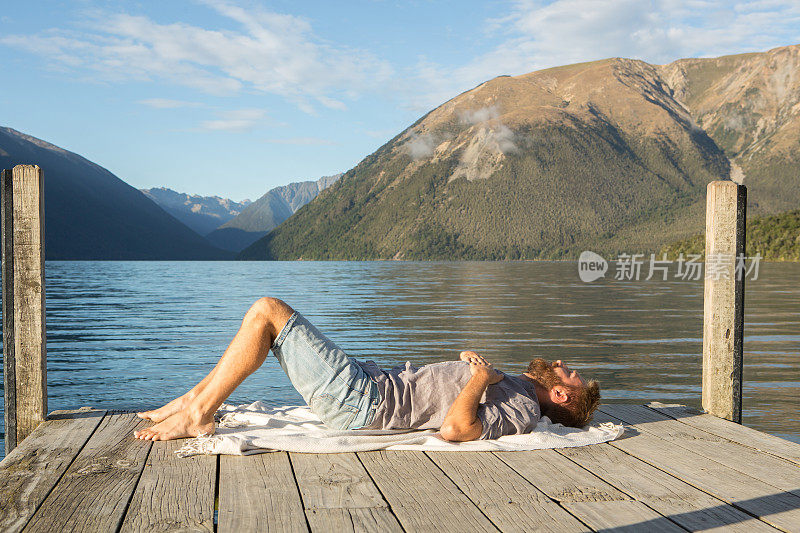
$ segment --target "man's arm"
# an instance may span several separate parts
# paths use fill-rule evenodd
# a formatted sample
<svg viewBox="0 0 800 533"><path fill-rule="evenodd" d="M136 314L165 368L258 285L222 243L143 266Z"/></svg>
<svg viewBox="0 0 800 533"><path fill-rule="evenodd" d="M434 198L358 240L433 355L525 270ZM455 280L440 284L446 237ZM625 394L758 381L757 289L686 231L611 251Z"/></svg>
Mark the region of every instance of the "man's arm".
<svg viewBox="0 0 800 533"><path fill-rule="evenodd" d="M441 436L448 441L465 441L474 440L481 436L483 429L482 422L476 417L481 398L488 386L502 380L503 376L495 371L491 365L482 357L472 352L462 352L461 359L469 362L472 376L451 406L440 429Z"/></svg>

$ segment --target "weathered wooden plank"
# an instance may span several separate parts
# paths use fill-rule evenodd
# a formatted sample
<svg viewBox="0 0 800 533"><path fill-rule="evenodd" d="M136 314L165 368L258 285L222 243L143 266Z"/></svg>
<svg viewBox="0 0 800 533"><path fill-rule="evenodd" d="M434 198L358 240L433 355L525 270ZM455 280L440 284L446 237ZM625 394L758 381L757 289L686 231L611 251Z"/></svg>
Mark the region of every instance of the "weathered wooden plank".
<svg viewBox="0 0 800 533"><path fill-rule="evenodd" d="M731 181L714 181L707 185L707 199L705 253L703 352L702 393L702 407L712 414L741 424L743 331L744 327L744 272L736 273L737 260L745 254L746 187Z"/></svg>
<svg viewBox="0 0 800 533"><path fill-rule="evenodd" d="M671 531L675 525L612 485L553 450L537 450L526 452L493 452L498 457L548 496L554 500L582 522L595 529L609 528L624 531L626 527L636 532L640 521L647 522L642 529L653 528L659 530Z"/></svg>
<svg viewBox="0 0 800 533"><path fill-rule="evenodd" d="M761 519L768 524L787 531L800 531L800 497L774 487L763 481L753 478L726 466L642 431L636 435L611 442L610 444L736 507Z"/></svg>
<svg viewBox="0 0 800 533"><path fill-rule="evenodd" d="M557 451L582 467L608 482L677 524L691 531L707 530L754 532L776 530L772 527L712 496L608 444L600 444L575 448L567 448Z"/></svg>
<svg viewBox="0 0 800 533"><path fill-rule="evenodd" d="M301 500L287 452L276 452L245 456L220 456L218 528L218 532L275 532L293 532L308 531Z"/></svg>
<svg viewBox="0 0 800 533"><path fill-rule="evenodd" d="M220 530L289 530L400 531L400 523L407 530L500 530L594 528L671 530L676 524L689 529L769 529L746 513L762 517L765 522L788 531L800 531L800 497L772 486L774 479L792 480L784 473L759 480L741 473L742 468L757 468L735 464L734 451L746 450L748 464L766 456L766 464L798 470L793 464L668 418L648 408L604 405L597 421L610 420L609 411L633 426L627 437L609 444L555 451L472 453L365 452L358 454L315 455L275 453L244 457L221 457L236 467L220 474ZM34 464L26 475L48 477L60 467L63 477L51 478L50 485L14 478L9 482L32 486L29 515L34 512L37 497L45 500L27 525L29 530L127 530L209 530L213 499L213 457L173 458L171 452L177 443L154 443L146 467L134 448L152 444L129 438L134 427L147 423L127 414L78 418L81 423L97 429L68 468L70 454L55 455L56 469L47 460L48 442L54 450L78 436L72 429L58 437L40 437L56 420L44 424L0 465L0 505L6 505L6 460L19 466L25 449L32 446ZM190 461L211 461L212 469L201 476ZM16 522L4 530L18 530L25 524ZM705 449L723 443L716 452Z"/></svg>
<svg viewBox="0 0 800 533"><path fill-rule="evenodd" d="M405 530L410 531L496 531L495 527L440 469L422 452L378 450L370 452L361 452L357 454Z"/></svg>
<svg viewBox="0 0 800 533"><path fill-rule="evenodd" d="M132 432L148 424L131 413L120 414L107 414L64 475L33 516L25 531L106 531L115 530L119 527L142 470L152 443L132 438Z"/></svg>
<svg viewBox="0 0 800 533"><path fill-rule="evenodd" d="M0 463L0 531L20 531L25 525L67 469L103 418L105 411L81 409L72 411L56 411L50 414L47 421L41 425Z"/></svg>
<svg viewBox="0 0 800 533"><path fill-rule="evenodd" d="M387 508L387 504L357 457L354 453L330 454L312 454L297 453L289 455L305 509L322 508Z"/></svg>
<svg viewBox="0 0 800 533"><path fill-rule="evenodd" d="M154 442L122 524L121 532L155 532L178 531L213 532L217 456L199 455L180 459L174 452L186 441L168 441L164 442Z"/></svg>
<svg viewBox="0 0 800 533"><path fill-rule="evenodd" d="M387 508L376 508L371 508L334 509L326 508L306 509L306 516L312 531L344 533L349 532L355 533L368 532L382 533L386 532L403 531L397 520Z"/></svg>
<svg viewBox="0 0 800 533"><path fill-rule="evenodd" d="M718 436L680 423L671 418L643 406L631 405L620 405L614 411L614 416L640 430L656 436L670 443L722 464L757 479L766 481L772 486L793 493L800 498L800 467L783 459L768 455Z"/></svg>
<svg viewBox="0 0 800 533"><path fill-rule="evenodd" d="M2 286L3 342L4 368L4 404L5 452L8 456L17 445L16 414L16 387L14 341L14 281L13 269L14 245L13 236L14 232L13 185L13 174L11 170L5 168L0 175L0 220L2 222Z"/></svg>
<svg viewBox="0 0 800 533"><path fill-rule="evenodd" d="M508 532L516 531L525 532L532 530L546 532L589 531L589 529L494 455L487 453L463 452L427 452L427 454L470 499L501 531Z"/></svg>
<svg viewBox="0 0 800 533"><path fill-rule="evenodd" d="M355 453L329 454L317 454L291 453L290 459L301 495L307 518L312 531L326 531L348 529L359 531L369 530L384 531L403 531L399 523L389 510L388 505L361 463Z"/></svg>
<svg viewBox="0 0 800 533"><path fill-rule="evenodd" d="M11 328L3 331L10 348L6 354L4 365L9 371L9 380L13 378L14 383L7 382L7 405L14 403L10 416L6 418L6 433L7 453L29 435L45 418L47 410L46 371L44 257L44 207L42 170L37 166L29 165L17 165L11 171L11 237L6 236L5 253L10 242L11 260L3 286L4 298L8 298L12 304L9 315L4 315L4 325Z"/></svg>
<svg viewBox="0 0 800 533"><path fill-rule="evenodd" d="M552 450L535 450L522 452L493 452L496 456L549 497L558 502L601 501L629 501L633 499L608 483Z"/></svg>
<svg viewBox="0 0 800 533"><path fill-rule="evenodd" d="M685 530L640 502L636 501L584 501L580 502L564 502L564 507L572 513L579 517L596 531L633 532L684 532Z"/></svg>
<svg viewBox="0 0 800 533"><path fill-rule="evenodd" d="M755 449L764 452L777 456L800 465L800 444L738 424L720 418L683 405L668 405L655 402L647 405L651 409L675 419L682 423Z"/></svg>

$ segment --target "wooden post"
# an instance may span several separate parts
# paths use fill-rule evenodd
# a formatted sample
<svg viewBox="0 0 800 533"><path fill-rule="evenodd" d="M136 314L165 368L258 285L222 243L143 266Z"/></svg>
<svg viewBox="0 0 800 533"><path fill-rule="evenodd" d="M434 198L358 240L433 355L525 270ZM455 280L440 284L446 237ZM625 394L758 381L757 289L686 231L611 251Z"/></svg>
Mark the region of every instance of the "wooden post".
<svg viewBox="0 0 800 533"><path fill-rule="evenodd" d="M702 402L704 409L710 414L736 422L741 424L744 309L744 272L735 268L739 259L745 256L746 187L731 181L713 181L707 188L703 348Z"/></svg>
<svg viewBox="0 0 800 533"><path fill-rule="evenodd" d="M7 455L45 419L47 409L44 265L43 175L39 166L19 165L10 170L3 170L1 207L2 229L2 291L5 409L5 446Z"/></svg>

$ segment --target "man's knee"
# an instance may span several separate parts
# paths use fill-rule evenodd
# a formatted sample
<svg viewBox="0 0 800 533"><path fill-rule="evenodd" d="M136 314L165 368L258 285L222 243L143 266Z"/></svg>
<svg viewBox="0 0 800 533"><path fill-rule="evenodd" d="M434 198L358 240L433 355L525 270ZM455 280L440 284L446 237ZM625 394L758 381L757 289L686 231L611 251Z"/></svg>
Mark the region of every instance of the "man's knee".
<svg viewBox="0 0 800 533"><path fill-rule="evenodd" d="M271 297L261 297L251 307L248 313L262 318L271 318L279 314L285 314L288 310L291 314L291 308L286 303L279 299Z"/></svg>
<svg viewBox="0 0 800 533"><path fill-rule="evenodd" d="M261 297L250 308L245 318L261 326L271 329L279 329L279 326L286 322L293 312L293 309L280 299L269 297Z"/></svg>

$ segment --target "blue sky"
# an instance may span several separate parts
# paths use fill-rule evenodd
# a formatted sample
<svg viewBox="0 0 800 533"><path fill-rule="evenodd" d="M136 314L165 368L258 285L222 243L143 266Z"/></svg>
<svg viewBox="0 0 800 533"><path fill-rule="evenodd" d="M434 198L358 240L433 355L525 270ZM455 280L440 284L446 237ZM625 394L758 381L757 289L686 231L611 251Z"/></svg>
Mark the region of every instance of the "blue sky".
<svg viewBox="0 0 800 533"><path fill-rule="evenodd" d="M519 74L557 65L620 56L662 64L683 57L710 57L800 43L800 2L789 0L731 2L704 0L645 0L467 1L329 1L175 0L155 2L2 0L0 15L0 125L12 127L78 153L105 167L135 187L165 186L184 192L255 199L274 186L347 170L428 110L485 80L501 74Z"/></svg>

